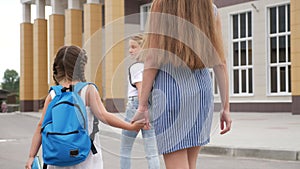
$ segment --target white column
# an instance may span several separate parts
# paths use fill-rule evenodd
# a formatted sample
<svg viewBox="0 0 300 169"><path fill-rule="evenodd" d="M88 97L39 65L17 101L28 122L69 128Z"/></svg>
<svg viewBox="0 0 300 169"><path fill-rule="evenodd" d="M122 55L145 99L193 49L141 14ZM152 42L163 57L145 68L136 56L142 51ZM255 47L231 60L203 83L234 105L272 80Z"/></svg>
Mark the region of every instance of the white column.
<svg viewBox="0 0 300 169"><path fill-rule="evenodd" d="M81 9L81 7L80 0L68 0L68 9Z"/></svg>
<svg viewBox="0 0 300 169"><path fill-rule="evenodd" d="M23 14L23 18L22 22L25 23L31 23L31 4L23 3L22 6Z"/></svg>
<svg viewBox="0 0 300 169"><path fill-rule="evenodd" d="M52 12L52 14L55 14L64 15L64 11L65 9L62 3L64 1L60 0L51 0Z"/></svg>
<svg viewBox="0 0 300 169"><path fill-rule="evenodd" d="M36 19L45 19L45 0L36 0Z"/></svg>
<svg viewBox="0 0 300 169"><path fill-rule="evenodd" d="M100 0L87 0L87 4L100 4Z"/></svg>

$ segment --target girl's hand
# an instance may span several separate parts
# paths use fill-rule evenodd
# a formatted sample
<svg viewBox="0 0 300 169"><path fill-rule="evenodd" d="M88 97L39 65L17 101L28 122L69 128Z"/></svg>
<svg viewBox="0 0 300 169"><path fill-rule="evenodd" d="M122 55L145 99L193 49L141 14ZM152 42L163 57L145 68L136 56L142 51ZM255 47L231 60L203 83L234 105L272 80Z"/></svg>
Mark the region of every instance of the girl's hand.
<svg viewBox="0 0 300 169"><path fill-rule="evenodd" d="M131 130L137 131L137 133L140 129L144 128L145 124L145 120L143 119L138 120L133 122L131 122Z"/></svg>
<svg viewBox="0 0 300 169"><path fill-rule="evenodd" d="M232 120L231 119L229 110L222 110L220 113L220 126L221 130L220 134L224 134L228 132L229 130L230 132Z"/></svg>
<svg viewBox="0 0 300 169"><path fill-rule="evenodd" d="M32 164L34 160L34 157L29 157L29 158L26 163L25 168L26 169L31 169Z"/></svg>

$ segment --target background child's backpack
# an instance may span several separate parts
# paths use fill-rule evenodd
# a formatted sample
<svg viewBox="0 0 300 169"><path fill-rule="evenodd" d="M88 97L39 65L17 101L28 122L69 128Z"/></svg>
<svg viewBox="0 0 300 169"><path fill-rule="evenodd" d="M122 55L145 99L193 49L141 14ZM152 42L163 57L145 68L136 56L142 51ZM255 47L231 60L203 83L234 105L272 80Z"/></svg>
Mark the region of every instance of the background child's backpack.
<svg viewBox="0 0 300 169"><path fill-rule="evenodd" d="M48 165L63 166L70 166L75 165L85 160L89 154L92 149L93 154L98 153L97 152L89 135L88 132L87 115L85 106L83 101L78 93L82 88L88 84L84 82L80 82L75 85L72 85L68 88L60 86L52 86L49 91L54 90L56 95L49 104L46 112L42 126L41 135L42 133L42 141L43 159L44 163Z"/></svg>

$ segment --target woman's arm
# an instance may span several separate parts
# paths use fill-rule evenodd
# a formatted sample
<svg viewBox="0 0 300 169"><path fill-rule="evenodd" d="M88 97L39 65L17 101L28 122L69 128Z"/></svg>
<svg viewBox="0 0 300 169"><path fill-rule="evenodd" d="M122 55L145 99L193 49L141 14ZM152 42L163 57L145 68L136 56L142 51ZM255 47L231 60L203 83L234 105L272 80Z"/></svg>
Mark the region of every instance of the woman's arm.
<svg viewBox="0 0 300 169"><path fill-rule="evenodd" d="M137 82L133 85L135 85L138 92L138 100L140 100L141 94L142 82Z"/></svg>
<svg viewBox="0 0 300 169"><path fill-rule="evenodd" d="M37 154L41 145L42 140L41 135L41 129L43 120L48 106L51 100L51 99L50 95L48 95L45 101L41 117L38 123L32 139L29 155L29 158L26 164L26 167L29 169L31 169L32 161L33 163L34 158Z"/></svg>
<svg viewBox="0 0 300 169"><path fill-rule="evenodd" d="M139 104L138 110L141 111L147 111L148 109L148 99L150 95L153 85L154 81L158 71L158 69L154 67L151 63L145 62L145 68L143 74L143 78L142 85L140 93Z"/></svg>
<svg viewBox="0 0 300 169"><path fill-rule="evenodd" d="M221 134L225 134L226 133L231 129L231 125L232 121L230 115L229 95L229 88L228 73L226 61L221 61L221 63L213 67L213 68L215 75L219 88L222 106L221 115L220 120ZM218 13L216 23L217 32L222 32L220 17ZM224 58L224 56L220 56L220 58ZM222 34L218 35L221 36L222 36Z"/></svg>
<svg viewBox="0 0 300 169"><path fill-rule="evenodd" d="M143 77L141 90L141 94L139 100L139 106L137 111L135 115L132 120L132 122L144 118L146 123L146 128L144 129L150 128L149 120L148 103L148 99L150 95L153 85L156 76L159 68L157 60L154 59L157 58L157 57L160 50L159 41L161 35L154 33L159 30L160 25L156 22L160 15L156 14L160 12L161 12L162 9L160 0L155 0L157 1L153 1L153 3L151 7L149 18L149 25L148 23L149 28L147 32L148 32L148 34L144 43L143 49L143 53L145 53Z"/></svg>
<svg viewBox="0 0 300 169"><path fill-rule="evenodd" d="M108 112L107 111L103 104L99 95L96 89L91 85L88 86L87 95L87 105L89 105L92 111L96 117L104 123L114 127L121 128L127 130L138 130L144 127L144 120L137 121L136 123L131 124L126 122L114 115Z"/></svg>
<svg viewBox="0 0 300 169"><path fill-rule="evenodd" d="M152 57L148 56L144 62L144 67L142 85L140 90L139 88L140 95L139 100L139 104L137 112L134 117L133 116L132 122L134 122L141 119L145 119L146 126L145 129L146 129L150 128L149 119L148 105L148 101L153 85L154 81L158 71L157 67Z"/></svg>
<svg viewBox="0 0 300 169"><path fill-rule="evenodd" d="M214 66L213 70L214 70L215 75L219 88L221 100L222 105L222 109L228 111L229 113L229 90L228 92L229 87L228 78L228 74L227 69L225 64L222 64Z"/></svg>
<svg viewBox="0 0 300 169"><path fill-rule="evenodd" d="M221 133L219 134L224 134L228 132L231 128L231 125L232 121L230 115L229 96L228 87L229 89L228 80L228 74L226 66L226 64L220 64L213 67L215 74L216 78L219 88L222 105L221 115L220 120Z"/></svg>

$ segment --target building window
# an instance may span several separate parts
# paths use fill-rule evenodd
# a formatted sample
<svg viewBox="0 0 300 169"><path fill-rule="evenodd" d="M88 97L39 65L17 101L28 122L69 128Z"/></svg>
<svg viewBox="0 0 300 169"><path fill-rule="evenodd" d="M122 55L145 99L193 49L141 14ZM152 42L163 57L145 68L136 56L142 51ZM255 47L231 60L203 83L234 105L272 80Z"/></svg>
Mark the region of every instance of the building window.
<svg viewBox="0 0 300 169"><path fill-rule="evenodd" d="M289 3L284 5L281 5L269 8L268 9L268 18L269 22L268 23L269 27L268 32L268 66L269 94L287 94L291 93L291 64L290 57L291 59L290 48L290 7Z"/></svg>
<svg viewBox="0 0 300 169"><path fill-rule="evenodd" d="M218 90L218 86L217 81L215 75L212 68L211 70L210 68L210 73L212 81L213 89L213 91L214 95L218 95L219 94Z"/></svg>
<svg viewBox="0 0 300 169"><path fill-rule="evenodd" d="M148 15L148 11L149 12L151 7L151 3L146 4L142 5L140 7L140 25L141 23L140 27L143 32L145 30L145 26L147 22Z"/></svg>
<svg viewBox="0 0 300 169"><path fill-rule="evenodd" d="M252 12L245 12L243 13L235 14L231 16L232 22L232 78L232 87L233 87L232 91L233 95L244 95L253 94L253 73L252 50Z"/></svg>

